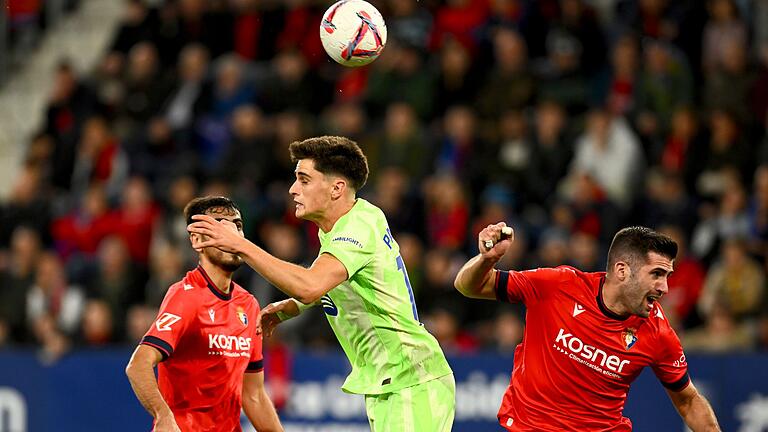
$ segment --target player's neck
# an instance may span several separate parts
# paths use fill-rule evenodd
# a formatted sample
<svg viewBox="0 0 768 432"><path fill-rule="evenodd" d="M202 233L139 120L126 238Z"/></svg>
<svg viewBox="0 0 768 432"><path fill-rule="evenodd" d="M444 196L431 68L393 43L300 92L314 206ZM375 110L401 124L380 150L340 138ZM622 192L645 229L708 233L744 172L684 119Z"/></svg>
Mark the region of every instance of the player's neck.
<svg viewBox="0 0 768 432"><path fill-rule="evenodd" d="M232 272L229 272L215 265L204 259L200 261L200 265L205 272L212 283L214 284L215 288L224 294L229 294L231 285L232 276Z"/></svg>
<svg viewBox="0 0 768 432"><path fill-rule="evenodd" d="M339 219L350 211L357 201L355 197L351 196L352 197L345 197L331 203L328 210L323 217L315 222L318 227L325 233L330 232L335 224Z"/></svg>
<svg viewBox="0 0 768 432"><path fill-rule="evenodd" d="M616 283L606 279L601 292L603 303L606 309L617 316L625 317L630 314L626 307L622 301L621 290L620 286Z"/></svg>

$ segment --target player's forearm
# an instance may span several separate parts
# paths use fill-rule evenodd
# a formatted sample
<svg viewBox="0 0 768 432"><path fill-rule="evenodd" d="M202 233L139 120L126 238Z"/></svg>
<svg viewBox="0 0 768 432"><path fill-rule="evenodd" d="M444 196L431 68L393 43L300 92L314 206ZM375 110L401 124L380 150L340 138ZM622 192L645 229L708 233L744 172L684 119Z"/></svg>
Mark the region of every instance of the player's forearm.
<svg viewBox="0 0 768 432"><path fill-rule="evenodd" d="M132 360L126 368L126 374L135 394L140 402L149 413L156 419L167 416L173 416L172 412L160 393L154 373L152 364L137 363Z"/></svg>
<svg viewBox="0 0 768 432"><path fill-rule="evenodd" d="M475 298L479 296L484 286L492 274L492 270L497 261L486 258L481 255L478 255L471 259L461 268L456 277L454 283L455 288L465 296Z"/></svg>
<svg viewBox="0 0 768 432"><path fill-rule="evenodd" d="M720 432L720 428L714 412L707 400L702 395L698 393L687 403L678 407L679 413L689 428L694 432Z"/></svg>
<svg viewBox="0 0 768 432"><path fill-rule="evenodd" d="M268 253L258 246L249 241L245 240L240 248L240 255L247 264L272 284L286 294L304 304L310 304L317 300L316 289L319 281L311 280L308 273L308 269L298 265L281 260Z"/></svg>
<svg viewBox="0 0 768 432"><path fill-rule="evenodd" d="M262 432L275 432L283 430L274 406L265 391L263 389L253 395L244 397L243 402L243 409L249 420L257 431Z"/></svg>

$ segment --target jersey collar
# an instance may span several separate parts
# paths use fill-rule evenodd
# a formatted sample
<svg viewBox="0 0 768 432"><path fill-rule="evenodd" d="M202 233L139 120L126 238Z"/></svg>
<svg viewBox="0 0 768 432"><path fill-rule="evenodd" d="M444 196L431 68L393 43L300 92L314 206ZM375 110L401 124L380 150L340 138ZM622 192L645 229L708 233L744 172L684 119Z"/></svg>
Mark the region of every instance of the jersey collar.
<svg viewBox="0 0 768 432"><path fill-rule="evenodd" d="M227 301L231 299L234 288L234 282L230 281L230 291L226 294L217 288L201 265L198 265L197 269L203 277L206 282L208 287L213 294L217 297L222 300Z"/></svg>
<svg viewBox="0 0 768 432"><path fill-rule="evenodd" d="M620 321L624 321L628 319L632 315L622 316L617 314L608 309L603 300L603 288L605 280L605 276L603 275L600 280L598 292L596 300L600 309L603 314L609 318Z"/></svg>

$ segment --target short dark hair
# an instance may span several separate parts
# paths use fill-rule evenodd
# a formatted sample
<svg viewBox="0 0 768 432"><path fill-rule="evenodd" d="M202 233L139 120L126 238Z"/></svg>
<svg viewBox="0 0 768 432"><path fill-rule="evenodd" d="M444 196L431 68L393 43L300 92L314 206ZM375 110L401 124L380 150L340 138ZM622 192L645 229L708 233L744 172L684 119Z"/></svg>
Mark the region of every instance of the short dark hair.
<svg viewBox="0 0 768 432"><path fill-rule="evenodd" d="M330 174L338 174L349 180L353 189L358 192L365 184L369 173L367 159L358 145L348 138L336 136L321 136L307 139L299 142L292 143L289 148L291 159L294 164L302 159L310 159L314 161L314 168L325 175Z"/></svg>
<svg viewBox="0 0 768 432"><path fill-rule="evenodd" d="M607 269L610 272L615 263L619 261L626 261L633 267L640 263L645 263L650 252L656 253L666 257L672 260L676 257L678 250L677 243L669 237L646 227L636 226L621 229L614 237L608 252Z"/></svg>
<svg viewBox="0 0 768 432"><path fill-rule="evenodd" d="M221 196L206 196L192 199L184 208L184 213L187 224L193 223L192 216L202 214L206 214L210 209L219 208L240 212L241 214L239 207L229 198Z"/></svg>

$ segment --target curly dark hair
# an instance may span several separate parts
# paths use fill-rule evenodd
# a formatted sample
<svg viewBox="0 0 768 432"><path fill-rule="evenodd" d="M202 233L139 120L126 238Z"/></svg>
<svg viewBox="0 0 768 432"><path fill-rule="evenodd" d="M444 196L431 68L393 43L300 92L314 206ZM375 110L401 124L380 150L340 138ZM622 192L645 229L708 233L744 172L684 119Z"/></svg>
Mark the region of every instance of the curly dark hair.
<svg viewBox="0 0 768 432"><path fill-rule="evenodd" d="M221 196L208 196L204 197L198 197L191 200L184 208L184 213L187 224L193 223L192 216L200 214L210 214L210 210L215 209L220 209L220 211L213 213L231 213L238 212L242 213L237 205L229 198Z"/></svg>
<svg viewBox="0 0 768 432"><path fill-rule="evenodd" d="M307 139L299 142L292 143L289 148L291 159L293 164L302 159L310 159L314 161L315 169L324 174L335 174L343 176L350 181L352 188L356 191L360 190L366 183L369 172L367 159L358 145L348 138L336 136L322 136Z"/></svg>

